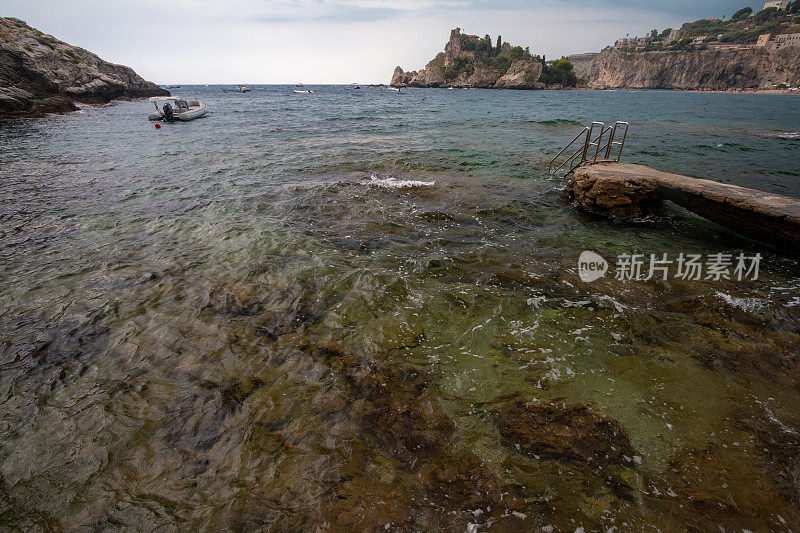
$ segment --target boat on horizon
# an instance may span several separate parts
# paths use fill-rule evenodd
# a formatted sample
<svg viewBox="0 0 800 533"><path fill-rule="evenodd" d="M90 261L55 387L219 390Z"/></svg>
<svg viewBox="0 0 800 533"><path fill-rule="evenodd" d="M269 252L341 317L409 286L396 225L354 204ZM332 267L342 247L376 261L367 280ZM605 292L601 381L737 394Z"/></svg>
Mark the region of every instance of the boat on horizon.
<svg viewBox="0 0 800 533"><path fill-rule="evenodd" d="M204 101L197 99L187 101L181 98L175 97L152 97L148 100L153 103L156 111L148 116L149 120L154 121L163 120L167 122L182 121L189 121L204 116L207 112L207 106ZM162 108L158 105L163 102Z"/></svg>
<svg viewBox="0 0 800 533"><path fill-rule="evenodd" d="M229 92L246 93L251 91L251 89L245 85L240 85L233 89L223 88L222 90L225 92Z"/></svg>

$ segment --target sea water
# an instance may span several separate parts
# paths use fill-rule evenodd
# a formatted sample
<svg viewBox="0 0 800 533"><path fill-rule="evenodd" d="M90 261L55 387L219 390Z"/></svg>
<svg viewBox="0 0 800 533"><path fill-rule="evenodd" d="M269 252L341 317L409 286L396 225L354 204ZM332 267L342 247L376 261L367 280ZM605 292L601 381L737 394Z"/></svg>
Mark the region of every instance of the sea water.
<svg viewBox="0 0 800 533"><path fill-rule="evenodd" d="M787 250L749 241L673 206L635 223L616 223L582 214L564 200L564 180L547 175L548 161L591 120L631 122L623 161L796 197L800 197L800 100L792 96L653 92L431 90L315 87L316 94L292 94L292 86L254 86L251 94L224 93L216 86L183 86L175 95L205 99L210 111L203 119L153 128L146 100L85 107L78 113L0 123L0 525L26 529L106 528L320 530L558 530L715 528L779 529L800 528L800 266ZM762 256L758 278L617 280L613 264L624 254ZM593 283L580 282L577 257L588 249L609 261L610 273ZM530 410L532 419L513 420L509 404Z"/></svg>

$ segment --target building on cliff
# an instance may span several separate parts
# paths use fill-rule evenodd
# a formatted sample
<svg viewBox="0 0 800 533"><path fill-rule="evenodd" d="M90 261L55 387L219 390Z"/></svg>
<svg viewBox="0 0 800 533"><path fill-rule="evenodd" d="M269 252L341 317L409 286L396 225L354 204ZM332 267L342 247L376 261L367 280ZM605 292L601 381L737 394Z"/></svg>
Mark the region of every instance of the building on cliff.
<svg viewBox="0 0 800 533"><path fill-rule="evenodd" d="M670 43L678 41L681 37L681 29L672 29L671 31L665 40L666 43Z"/></svg>
<svg viewBox="0 0 800 533"><path fill-rule="evenodd" d="M770 43L771 47L776 50L783 48L787 46L800 46L800 33L795 33L791 34L785 34L777 35Z"/></svg>
<svg viewBox="0 0 800 533"><path fill-rule="evenodd" d="M756 46L759 47L767 47L770 42L772 38L772 34L770 33L766 33L768 34L764 34L760 35L757 41Z"/></svg>
<svg viewBox="0 0 800 533"><path fill-rule="evenodd" d="M773 8L773 7L782 10L786 10L789 4L789 0L768 0L764 5L764 9Z"/></svg>

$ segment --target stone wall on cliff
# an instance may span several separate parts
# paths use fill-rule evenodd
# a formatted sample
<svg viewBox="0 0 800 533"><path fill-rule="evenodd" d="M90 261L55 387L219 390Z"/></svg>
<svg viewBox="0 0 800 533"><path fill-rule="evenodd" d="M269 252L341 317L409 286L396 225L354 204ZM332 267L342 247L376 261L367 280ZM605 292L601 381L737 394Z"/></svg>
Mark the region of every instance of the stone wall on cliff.
<svg viewBox="0 0 800 533"><path fill-rule="evenodd" d="M676 52L626 52L608 48L590 62L575 64L575 72L579 77L588 79L590 88L635 88L658 89L710 89L714 90L733 89L769 88L782 83L792 86L800 86L800 47L786 47L779 50L756 48L748 50L700 50Z"/></svg>
<svg viewBox="0 0 800 533"><path fill-rule="evenodd" d="M489 88L502 89L543 89L545 85L539 82L543 68L542 63L531 60L515 60L508 69L493 68L477 61L475 52L465 49L464 41L471 37L461 34L461 29L457 28L452 31L444 52L441 52L420 71L404 71L402 67L396 67L391 82L393 87L421 87ZM473 65L471 73L463 72L454 78L448 80L445 73L460 63ZM503 42L500 53L511 54L511 45Z"/></svg>
<svg viewBox="0 0 800 533"><path fill-rule="evenodd" d="M102 103L121 97L169 96L169 92L139 76L129 67L106 62L91 52L68 44L32 28L19 19L0 17L0 117L31 116L51 112L59 112L76 110L75 102Z"/></svg>

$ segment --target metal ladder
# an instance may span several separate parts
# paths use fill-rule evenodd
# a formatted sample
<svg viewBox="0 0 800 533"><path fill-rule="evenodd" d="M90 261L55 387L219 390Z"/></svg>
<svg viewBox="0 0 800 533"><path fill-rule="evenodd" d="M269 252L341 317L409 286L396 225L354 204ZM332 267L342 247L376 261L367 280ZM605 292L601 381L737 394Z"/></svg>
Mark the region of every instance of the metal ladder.
<svg viewBox="0 0 800 533"><path fill-rule="evenodd" d="M563 150L551 160L549 167L550 174L555 175L566 169L564 176L568 175L581 165L589 163L606 162L619 162L628 133L629 123L621 121L616 121L613 127L607 126L602 122L594 121L589 127L585 127ZM575 152L565 158L561 163L557 164L560 158L569 152L568 151L583 138L583 142ZM623 136L621 141L616 140L620 134ZM612 159L612 154L616 151L616 155Z"/></svg>

